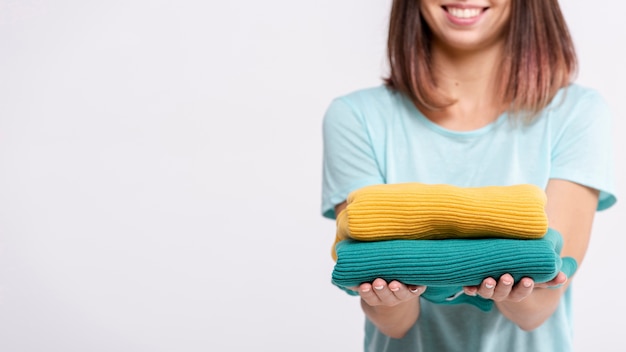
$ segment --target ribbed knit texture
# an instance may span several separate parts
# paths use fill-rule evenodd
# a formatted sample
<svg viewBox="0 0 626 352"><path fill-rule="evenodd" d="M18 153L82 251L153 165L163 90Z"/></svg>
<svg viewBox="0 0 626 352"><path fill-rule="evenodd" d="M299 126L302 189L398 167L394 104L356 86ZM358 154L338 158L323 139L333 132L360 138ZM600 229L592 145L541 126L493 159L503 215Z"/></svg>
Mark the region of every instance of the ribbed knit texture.
<svg viewBox="0 0 626 352"><path fill-rule="evenodd" d="M540 188L534 185L526 184L507 186L462 187L444 184L403 183L401 184L383 184L364 187L350 193L347 198L347 206L337 217L337 241L350 238L362 241L373 241L395 239L425 239L492 237L527 239L539 238L546 233L548 226L547 217L545 213L546 195Z"/></svg>
<svg viewBox="0 0 626 352"><path fill-rule="evenodd" d="M492 309L493 302L477 296L468 296L463 294L451 300L446 299L461 291L464 286L477 286L487 277L497 278L506 273L512 275L516 282L523 277L529 277L538 283L550 281L562 270L569 277L575 272L577 265L575 259L569 257L561 258L562 236L556 231L550 228L542 238L528 240L495 238L477 239L415 240L397 240L366 242L351 240L344 240L336 244L337 260L332 275L332 283L351 294L358 294L350 289L364 282L371 282L378 277L387 281L396 280L411 285L424 285L429 286L422 297L435 303L446 304L470 303L485 311Z"/></svg>

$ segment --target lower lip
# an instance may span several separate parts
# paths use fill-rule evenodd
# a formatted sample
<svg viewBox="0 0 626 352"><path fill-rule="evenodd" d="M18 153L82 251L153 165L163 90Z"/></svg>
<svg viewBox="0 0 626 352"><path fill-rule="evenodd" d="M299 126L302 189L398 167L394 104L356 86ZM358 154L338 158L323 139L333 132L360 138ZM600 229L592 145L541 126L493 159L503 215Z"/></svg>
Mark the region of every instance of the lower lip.
<svg viewBox="0 0 626 352"><path fill-rule="evenodd" d="M477 16L470 18L460 18L452 16L450 13L444 10L446 13L447 17L449 21L456 25L463 26L468 26L472 25L476 23L482 18L486 11L487 10L484 10Z"/></svg>

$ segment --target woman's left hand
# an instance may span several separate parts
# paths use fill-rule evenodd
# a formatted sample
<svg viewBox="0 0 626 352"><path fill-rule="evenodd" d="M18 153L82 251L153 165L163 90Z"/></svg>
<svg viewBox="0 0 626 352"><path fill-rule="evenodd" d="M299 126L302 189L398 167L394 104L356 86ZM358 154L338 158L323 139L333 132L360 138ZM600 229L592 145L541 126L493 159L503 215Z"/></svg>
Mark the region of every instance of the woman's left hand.
<svg viewBox="0 0 626 352"><path fill-rule="evenodd" d="M518 283L514 284L513 277L509 274L504 274L497 281L491 277L484 279L480 286L472 286L464 287L465 294L472 296L478 296L498 302L507 301L519 302L527 297L532 293L534 288L548 288L558 286L563 284L568 280L564 273L560 272L556 277L549 281L544 283L536 283L531 279L527 277L522 278Z"/></svg>

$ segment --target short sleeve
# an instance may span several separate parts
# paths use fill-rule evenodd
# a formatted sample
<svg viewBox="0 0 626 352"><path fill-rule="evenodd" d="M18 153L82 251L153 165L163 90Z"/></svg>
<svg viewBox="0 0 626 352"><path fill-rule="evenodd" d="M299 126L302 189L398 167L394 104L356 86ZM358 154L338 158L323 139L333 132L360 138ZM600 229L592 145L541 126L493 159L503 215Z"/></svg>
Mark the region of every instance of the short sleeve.
<svg viewBox="0 0 626 352"><path fill-rule="evenodd" d="M336 219L334 208L346 199L348 194L352 191L368 185L384 183L375 155L370 136L367 131L367 127L362 115L344 97L333 100L325 114L323 122L323 173L322 196L322 215L327 218Z"/></svg>
<svg viewBox="0 0 626 352"><path fill-rule="evenodd" d="M611 120L611 113L605 101L596 91L588 90L574 102L571 109L564 109L554 118L562 119L563 125L553 143L550 177L572 181L600 191L599 200L597 210L603 210L612 206L616 201L614 186L614 168Z"/></svg>

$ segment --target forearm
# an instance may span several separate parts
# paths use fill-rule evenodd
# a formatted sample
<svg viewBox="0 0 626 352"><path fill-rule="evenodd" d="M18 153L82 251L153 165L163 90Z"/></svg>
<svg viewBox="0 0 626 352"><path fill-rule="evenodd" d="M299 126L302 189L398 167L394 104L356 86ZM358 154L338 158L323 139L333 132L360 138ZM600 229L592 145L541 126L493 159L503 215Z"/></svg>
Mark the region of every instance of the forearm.
<svg viewBox="0 0 626 352"><path fill-rule="evenodd" d="M519 302L507 301L495 302L496 307L505 317L517 325L523 330L528 331L534 330L545 322L554 312L557 308L566 287L566 285L559 288L535 288L529 296Z"/></svg>
<svg viewBox="0 0 626 352"><path fill-rule="evenodd" d="M393 338L402 338L415 323L419 316L420 309L419 296L415 298L398 304L394 306L371 306L362 299L361 304L363 310L368 319L384 334Z"/></svg>
<svg viewBox="0 0 626 352"><path fill-rule="evenodd" d="M547 187L546 192L548 199L546 210L549 220L549 225L560 232L565 240L561 255L572 257L581 265L589 242L593 220L598 199L598 191L577 184L562 180L550 180ZM545 322L556 310L565 291L572 279L567 277L567 282L558 288L534 288L529 296L520 301L510 300L503 300L495 303L501 313L524 330L533 330Z"/></svg>

